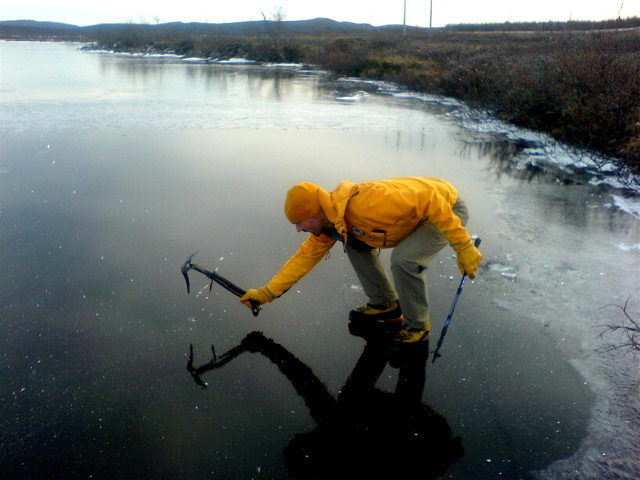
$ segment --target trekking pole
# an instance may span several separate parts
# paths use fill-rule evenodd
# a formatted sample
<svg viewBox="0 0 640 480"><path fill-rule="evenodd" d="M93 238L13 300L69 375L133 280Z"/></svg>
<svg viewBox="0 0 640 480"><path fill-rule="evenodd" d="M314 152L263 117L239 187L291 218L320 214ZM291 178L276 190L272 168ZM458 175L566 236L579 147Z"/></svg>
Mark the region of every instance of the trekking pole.
<svg viewBox="0 0 640 480"><path fill-rule="evenodd" d="M462 277L452 304L439 338L436 349L433 354L432 363L433 364L437 358L441 356L438 352L442 345L451 321L453 314L455 308L459 298L462 291L463 286L467 277L466 271L462 276ZM477 249L481 242L480 238L476 237L474 240L474 245Z"/></svg>

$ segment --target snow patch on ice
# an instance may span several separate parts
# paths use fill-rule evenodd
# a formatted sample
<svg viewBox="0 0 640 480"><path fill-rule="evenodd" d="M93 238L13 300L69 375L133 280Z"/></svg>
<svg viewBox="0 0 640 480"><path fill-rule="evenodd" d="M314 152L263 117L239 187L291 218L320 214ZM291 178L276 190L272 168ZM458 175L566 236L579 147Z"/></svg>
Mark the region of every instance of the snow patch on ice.
<svg viewBox="0 0 640 480"><path fill-rule="evenodd" d="M255 64L256 62L252 60L247 59L245 58L235 57L225 60L219 60L215 61L215 63L224 64L231 64L235 65L246 64Z"/></svg>
<svg viewBox="0 0 640 480"><path fill-rule="evenodd" d="M616 247L621 250L627 252L634 250L639 250L640 252L640 243L634 245L620 244L616 244Z"/></svg>
<svg viewBox="0 0 640 480"><path fill-rule="evenodd" d="M279 68L300 69L304 69L305 65L304 64L294 63L267 63L263 65L266 67Z"/></svg>
<svg viewBox="0 0 640 480"><path fill-rule="evenodd" d="M350 95L337 97L334 99L341 102L358 102L364 100L369 94L363 91L359 91Z"/></svg>
<svg viewBox="0 0 640 480"><path fill-rule="evenodd" d="M180 59L184 62L189 63L208 63L210 60L207 58L193 57L187 57Z"/></svg>
<svg viewBox="0 0 640 480"><path fill-rule="evenodd" d="M612 195L615 206L627 213L632 215L640 220L640 198L628 198L622 197L618 195Z"/></svg>

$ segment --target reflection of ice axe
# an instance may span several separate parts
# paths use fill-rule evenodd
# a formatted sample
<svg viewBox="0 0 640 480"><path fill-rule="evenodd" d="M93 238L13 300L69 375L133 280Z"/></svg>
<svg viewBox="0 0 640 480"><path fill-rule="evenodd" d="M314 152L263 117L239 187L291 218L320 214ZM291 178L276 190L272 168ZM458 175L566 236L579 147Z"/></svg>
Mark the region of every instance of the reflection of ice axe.
<svg viewBox="0 0 640 480"><path fill-rule="evenodd" d="M459 298L465 281L467 277L467 273L464 273L461 280L448 315L444 325L439 339L437 345L436 349L433 354L432 363L433 364L437 358L441 356L438 352L442 345L443 341L448 329L455 307ZM480 245L481 239L476 237L474 240L474 245L476 248Z"/></svg>
<svg viewBox="0 0 640 480"><path fill-rule="evenodd" d="M210 271L199 265L191 263L192 259L197 252L188 257L181 270L186 282L188 294L190 291L190 284L188 276L188 271L192 269L201 273L211 280L209 287L210 292L214 281L230 292L239 297L245 296L246 291L240 288L214 271ZM253 316L257 316L261 309L260 304L252 300L251 300Z"/></svg>

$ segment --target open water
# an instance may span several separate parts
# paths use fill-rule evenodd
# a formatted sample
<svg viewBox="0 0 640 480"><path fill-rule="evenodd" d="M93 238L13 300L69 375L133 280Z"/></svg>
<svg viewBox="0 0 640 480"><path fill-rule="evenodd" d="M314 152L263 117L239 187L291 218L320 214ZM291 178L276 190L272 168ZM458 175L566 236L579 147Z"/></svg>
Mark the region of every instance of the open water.
<svg viewBox="0 0 640 480"><path fill-rule="evenodd" d="M494 122L469 119L466 108L450 100L408 95L388 86L339 81L301 67L195 64L168 57L138 57L80 51L77 44L1 42L0 131L0 371L0 474L1 478L202 479L372 478L531 479L640 479L638 355L616 347L624 338L603 332L603 325L626 323L625 313L639 320L640 212L635 192L574 171L586 163L547 139ZM340 247L291 291L254 316L231 294L192 271L189 296L179 269L189 256L246 289L264 285L304 239L282 216L283 193L294 183L310 180L330 190L342 180L361 181L408 175L440 176L455 184L471 209L470 232L481 237L485 261L475 280L466 283L437 363L420 357L403 370L389 366L377 333L350 330L346 313L366 300ZM434 347L460 280L452 250L446 249L429 271ZM199 377L186 370L191 347Z"/></svg>

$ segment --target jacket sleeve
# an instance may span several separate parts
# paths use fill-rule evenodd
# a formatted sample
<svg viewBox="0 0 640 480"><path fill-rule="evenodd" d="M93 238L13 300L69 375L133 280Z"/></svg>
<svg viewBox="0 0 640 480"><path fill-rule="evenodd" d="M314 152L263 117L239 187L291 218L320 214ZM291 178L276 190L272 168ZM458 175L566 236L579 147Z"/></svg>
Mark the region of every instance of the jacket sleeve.
<svg viewBox="0 0 640 480"><path fill-rule="evenodd" d="M302 244L296 253L285 263L281 269L268 283L267 287L272 294L277 297L283 294L288 290L311 270L334 245L335 241L324 235L316 236L311 234Z"/></svg>
<svg viewBox="0 0 640 480"><path fill-rule="evenodd" d="M417 214L421 216L424 220L434 224L437 229L442 232L453 249L457 251L466 245L471 241L471 237L459 218L453 211L452 207L446 199L436 191L430 191L427 195L423 195L420 201L416 202L418 210Z"/></svg>

